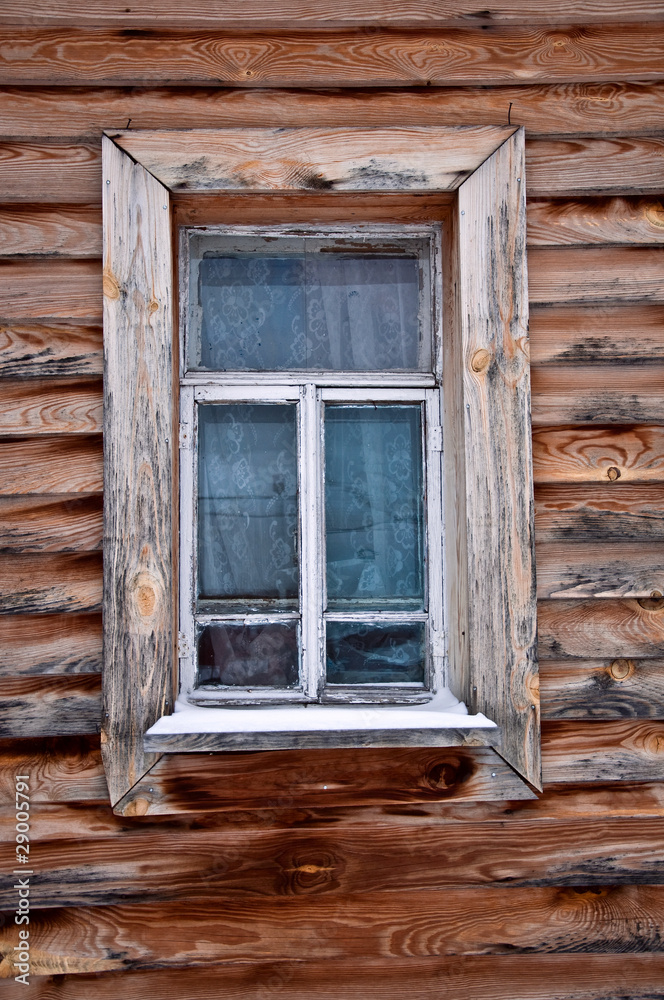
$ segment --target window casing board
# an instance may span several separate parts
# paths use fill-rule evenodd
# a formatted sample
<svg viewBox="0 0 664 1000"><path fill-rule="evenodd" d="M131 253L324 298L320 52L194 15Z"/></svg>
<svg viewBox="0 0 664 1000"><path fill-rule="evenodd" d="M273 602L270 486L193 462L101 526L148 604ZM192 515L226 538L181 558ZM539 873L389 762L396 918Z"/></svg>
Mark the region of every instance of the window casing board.
<svg viewBox="0 0 664 1000"><path fill-rule="evenodd" d="M143 741L146 730L171 710L176 681L177 562L175 510L177 506L177 353L174 329L174 292L168 188L181 189L182 163L201 140L200 191L253 190L264 193L306 189L311 172L340 191L456 191L445 280L444 383L446 609L448 617L450 687L458 697L499 723L502 757L531 784L540 787L535 608L525 246L525 188L522 129L498 126L475 129L426 127L418 129L288 129L287 156L298 150L310 171L285 172L284 130L223 130L213 133L113 133L104 137L105 469L104 710L102 748L112 802L121 810L121 800L158 759L157 752L191 749L178 741ZM425 731L413 730L398 740L358 732L355 745L445 745ZM449 745L493 743L476 732L450 732ZM252 177L242 177L237 152L249 144L255 155ZM407 172L415 148L423 169ZM371 177L358 168L372 162ZM186 190L198 189L190 173Z"/></svg>

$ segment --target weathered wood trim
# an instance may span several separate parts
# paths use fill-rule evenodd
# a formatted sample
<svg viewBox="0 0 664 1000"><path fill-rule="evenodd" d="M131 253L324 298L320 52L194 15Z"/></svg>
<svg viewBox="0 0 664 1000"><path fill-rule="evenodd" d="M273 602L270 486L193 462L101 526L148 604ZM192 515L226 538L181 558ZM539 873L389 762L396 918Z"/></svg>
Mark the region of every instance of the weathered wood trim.
<svg viewBox="0 0 664 1000"><path fill-rule="evenodd" d="M173 304L169 192L141 166L131 161L109 138L103 140L104 180L104 582L104 667L102 751L112 803L116 802L158 758L143 751L142 734L167 709L172 698L171 687L174 658L173 595L175 570L172 519L174 413L172 328Z"/></svg>
<svg viewBox="0 0 664 1000"><path fill-rule="evenodd" d="M522 128L503 144L459 189L459 264L461 336L463 372L466 481L466 538L469 587L468 604L472 710L486 713L504 729L501 755L536 787L541 787L539 746L532 473L529 368L527 349L528 314L525 227L524 134Z"/></svg>

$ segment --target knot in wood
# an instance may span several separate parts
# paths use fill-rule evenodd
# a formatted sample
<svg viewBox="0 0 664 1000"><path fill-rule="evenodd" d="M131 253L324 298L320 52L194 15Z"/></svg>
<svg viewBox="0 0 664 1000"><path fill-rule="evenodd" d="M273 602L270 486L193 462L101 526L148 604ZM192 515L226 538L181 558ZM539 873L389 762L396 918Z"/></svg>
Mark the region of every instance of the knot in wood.
<svg viewBox="0 0 664 1000"><path fill-rule="evenodd" d="M621 477L620 469L616 467L609 467L607 470L607 475L610 481L615 481Z"/></svg>
<svg viewBox="0 0 664 1000"><path fill-rule="evenodd" d="M153 617L158 609L160 589L158 581L148 572L142 571L137 574L130 586L130 590L136 610L141 619L149 619Z"/></svg>
<svg viewBox="0 0 664 1000"><path fill-rule="evenodd" d="M612 679L619 681L624 680L633 674L635 668L635 664L632 660L620 658L613 661L612 662L609 667L609 672Z"/></svg>
<svg viewBox="0 0 664 1000"><path fill-rule="evenodd" d="M102 284L103 290L103 295L108 298L115 300L120 298L120 286L114 274L106 268L103 273L103 280Z"/></svg>
<svg viewBox="0 0 664 1000"><path fill-rule="evenodd" d="M486 371L491 361L491 355L489 351L483 348L476 351L471 360L471 367L473 371L480 374Z"/></svg>

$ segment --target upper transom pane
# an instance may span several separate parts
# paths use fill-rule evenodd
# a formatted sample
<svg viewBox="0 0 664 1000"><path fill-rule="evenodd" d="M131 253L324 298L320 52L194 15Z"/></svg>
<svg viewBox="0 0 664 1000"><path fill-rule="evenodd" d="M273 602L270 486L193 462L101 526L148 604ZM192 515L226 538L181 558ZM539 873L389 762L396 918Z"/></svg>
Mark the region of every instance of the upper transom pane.
<svg viewBox="0 0 664 1000"><path fill-rule="evenodd" d="M244 236L190 231L189 259L190 303L188 319L187 369L192 370L238 371L429 371L431 367L429 240L421 237L331 235L326 239L319 236Z"/></svg>

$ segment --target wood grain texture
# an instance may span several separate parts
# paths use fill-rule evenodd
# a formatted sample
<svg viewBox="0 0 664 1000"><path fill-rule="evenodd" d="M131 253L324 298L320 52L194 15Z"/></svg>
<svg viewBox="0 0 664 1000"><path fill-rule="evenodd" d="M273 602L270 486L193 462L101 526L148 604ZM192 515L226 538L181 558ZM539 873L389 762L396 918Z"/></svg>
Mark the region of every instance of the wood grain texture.
<svg viewBox="0 0 664 1000"><path fill-rule="evenodd" d="M495 84L568 81L661 80L664 55L664 25L654 24L568 26L564 28L487 26L475 28L402 32L397 30L289 33L239 33L172 31L75 30L6 28L0 50L0 85L140 85L167 84L299 87L337 87Z"/></svg>
<svg viewBox="0 0 664 1000"><path fill-rule="evenodd" d="M304 5L298 0L284 0L268 11L255 0L249 2L197 0L195 4L184 4L179 0L160 1L140 0L129 10L121 4L96 1L82 5L79 0L59 0L45 11L35 0L8 0L0 23L47 26L60 25L71 27L90 26L154 27L155 19L163 26L232 28L263 27L268 29L354 27L374 31L384 25L399 27L435 27L441 24L468 24L513 23L566 24L573 22L620 22L660 20L664 17L660 0L626 0L620 4L613 0L561 0L554 9L538 0L512 0L508 3L490 4L480 12L470 0L399 0L387 8L378 0L336 0L322 8L317 5Z"/></svg>
<svg viewBox="0 0 664 1000"><path fill-rule="evenodd" d="M28 325L12 323L0 325L0 374L4 377L36 378L45 377L101 375L103 364L101 326L88 326L81 324L53 322L45 326L37 323Z"/></svg>
<svg viewBox="0 0 664 1000"><path fill-rule="evenodd" d="M56 738L0 739L0 802L5 810L14 803L14 774L19 773L30 773L30 803L67 803L86 802L92 810L94 802L103 803L105 813L110 812L108 796L99 747L99 736L69 736ZM68 817L69 835L73 829L71 812Z"/></svg>
<svg viewBox="0 0 664 1000"><path fill-rule="evenodd" d="M103 485L103 463L101 435L69 438L19 439L4 442L0 451L0 495L64 493L100 493Z"/></svg>
<svg viewBox="0 0 664 1000"><path fill-rule="evenodd" d="M102 497L96 494L89 496L64 495L0 497L0 549L6 549L16 552L87 552L101 549L103 532Z"/></svg>
<svg viewBox="0 0 664 1000"><path fill-rule="evenodd" d="M61 613L63 614L12 615L2 619L0 636L0 676L23 676L33 674L71 673L97 673L101 671L102 658L101 617L98 613Z"/></svg>
<svg viewBox="0 0 664 1000"><path fill-rule="evenodd" d="M541 543L537 547L537 594L539 599L554 598L609 598L626 597L649 598L654 592L664 595L664 538L656 542L573 542L569 541Z"/></svg>
<svg viewBox="0 0 664 1000"><path fill-rule="evenodd" d="M664 609L645 608L635 599L592 601L543 601L538 603L538 659L591 658L660 658L664 656Z"/></svg>
<svg viewBox="0 0 664 1000"><path fill-rule="evenodd" d="M57 434L89 434L102 432L102 389L101 380L50 380L32 379L28 382L4 380L0 383L0 437Z"/></svg>
<svg viewBox="0 0 664 1000"><path fill-rule="evenodd" d="M533 429L534 481L538 484L594 482L612 483L618 488L624 483L660 483L664 477L664 427L650 426L565 427Z"/></svg>
<svg viewBox="0 0 664 1000"><path fill-rule="evenodd" d="M471 711L481 711L503 728L501 755L533 784L538 787L540 770L537 716L536 615L535 598L529 367L524 347L527 341L528 313L525 244L525 194L522 129L499 148L459 189L459 274L466 482L466 542L470 590L468 602L470 672L472 686Z"/></svg>
<svg viewBox="0 0 664 1000"><path fill-rule="evenodd" d="M529 299L536 304L606 301L664 302L664 248L629 247L621 248L588 248L534 248L529 254Z"/></svg>
<svg viewBox="0 0 664 1000"><path fill-rule="evenodd" d="M200 910L194 902L169 905L94 907L37 912L31 923L31 945L37 953L30 974L39 975L164 968L203 968L223 961L254 962L285 959L342 961L370 956L388 961L425 956L587 952L644 954L661 952L664 894L662 886L608 886L589 889L584 887L516 889L496 887L491 890L491 906L487 905L486 890L464 889L428 892L381 893L335 899L256 900L252 903L222 900L205 904ZM2 933L0 948L9 966L16 932L11 926ZM202 923L206 930L202 942L199 928Z"/></svg>
<svg viewBox="0 0 664 1000"><path fill-rule="evenodd" d="M78 674L70 676L50 676L7 678L0 678L0 726L4 737L32 737L73 735L98 733L101 719L101 683L99 674Z"/></svg>
<svg viewBox="0 0 664 1000"><path fill-rule="evenodd" d="M101 151L99 142L58 141L51 138L47 141L0 141L0 182L2 186L2 200L4 204L27 202L98 204L101 200ZM45 136L49 135L50 130L45 123L37 132ZM24 126L14 134L26 134Z"/></svg>
<svg viewBox="0 0 664 1000"><path fill-rule="evenodd" d="M639 780L660 781L664 780L664 726L661 722L628 720L611 722L547 722L542 726L543 767L544 781L576 783L604 781L622 781Z"/></svg>
<svg viewBox="0 0 664 1000"><path fill-rule="evenodd" d="M232 190L266 192L271 190L388 191L453 191L515 130L507 126L470 127L455 128L417 127L383 129L333 128L201 130L196 132L151 132L148 136L134 131L112 132L113 140L173 192L215 191ZM417 162L413 163L413 148L418 149Z"/></svg>
<svg viewBox="0 0 664 1000"><path fill-rule="evenodd" d="M664 970L664 958L659 955L631 955L627 962L624 955L542 955L454 956L439 958L416 957L405 960L363 960L303 962L292 961L226 964L209 969L138 971L131 976L118 972L68 976L56 975L36 980L29 995L22 984L9 983L8 1000L34 1000L90 1000L113 1000L121 993L125 1000L216 1000L221 992L226 1000L254 1000L277 991L282 1000L300 1000L304 996L313 1000L388 1000L439 1000L443 988L446 1000L551 1000L551 984L556 983L557 997L566 1000L649 1000L659 996Z"/></svg>
<svg viewBox="0 0 664 1000"><path fill-rule="evenodd" d="M0 262L0 317L6 320L23 319L79 319L92 323L100 321L102 296L101 285L102 274L99 261L34 261L10 261Z"/></svg>
<svg viewBox="0 0 664 1000"><path fill-rule="evenodd" d="M617 143L630 142L628 137L661 131L664 127L664 87L658 83L611 83L592 84L508 85L499 88L471 87L341 90L335 94L271 89L158 87L154 88L3 88L0 110L0 134L29 139L39 136L90 140L111 129L124 130L130 117L132 130L244 127L338 127L489 126L507 122L510 101L512 125L524 126L530 136L621 136ZM631 185L621 193L642 193ZM554 190L539 191L544 196L553 196Z"/></svg>
<svg viewBox="0 0 664 1000"><path fill-rule="evenodd" d="M664 358L664 306L652 303L624 304L598 303L587 305L530 306L530 339L531 361L534 368L547 363L577 365L596 365L620 362L628 365L661 363Z"/></svg>
<svg viewBox="0 0 664 1000"><path fill-rule="evenodd" d="M540 684L543 719L596 719L639 718L664 719L664 659L640 660L618 658L613 660L555 661L543 660L540 666Z"/></svg>
<svg viewBox="0 0 664 1000"><path fill-rule="evenodd" d="M624 194L643 195L650 193L661 196L662 187L661 157L664 150L664 139L659 135L632 136L619 133L626 131L621 128L616 135L586 137L544 138L527 143L527 169L529 197L541 197Z"/></svg>
<svg viewBox="0 0 664 1000"><path fill-rule="evenodd" d="M72 554L4 554L0 568L0 613L6 614L96 611L101 608L102 586L102 561L100 553Z"/></svg>
<svg viewBox="0 0 664 1000"><path fill-rule="evenodd" d="M632 244L643 245L664 243L664 204L661 199L647 198L606 198L553 200L538 199L529 201L527 216L527 237L529 246L578 246L598 244Z"/></svg>
<svg viewBox="0 0 664 1000"><path fill-rule="evenodd" d="M615 483L608 481L600 484L566 485L540 485L535 488L535 528L537 542L567 542L594 541L613 542L650 540L660 542L664 539L664 487L660 485L621 483L618 489Z"/></svg>
<svg viewBox="0 0 664 1000"><path fill-rule="evenodd" d="M597 365L580 364L573 367L568 364L556 365L550 364L534 367L532 373L532 424L537 427L564 424L596 424L600 423L633 424L664 424L664 364L629 364L621 363Z"/></svg>
<svg viewBox="0 0 664 1000"><path fill-rule="evenodd" d="M0 254L5 258L42 257L93 258L102 256L102 229L101 214L97 206L64 205L53 208L44 208L40 206L20 206L0 208Z"/></svg>
<svg viewBox="0 0 664 1000"><path fill-rule="evenodd" d="M174 398L171 234L168 191L106 138L104 151L104 241L104 671L102 751L112 803L120 799L158 758L143 751L142 735L165 711L171 699L174 662L174 584L173 483Z"/></svg>

